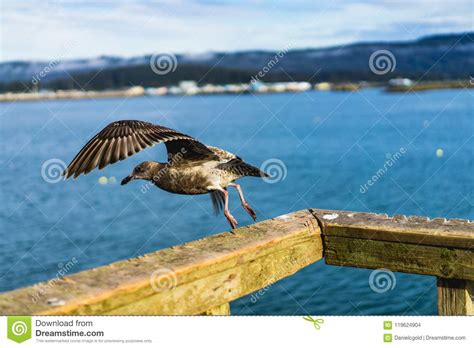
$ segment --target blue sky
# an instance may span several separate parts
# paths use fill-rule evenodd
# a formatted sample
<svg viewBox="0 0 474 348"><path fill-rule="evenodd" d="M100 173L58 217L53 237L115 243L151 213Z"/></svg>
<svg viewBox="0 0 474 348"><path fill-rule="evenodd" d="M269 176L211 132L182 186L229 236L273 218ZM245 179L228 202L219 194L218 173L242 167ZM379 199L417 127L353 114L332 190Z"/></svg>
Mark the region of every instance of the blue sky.
<svg viewBox="0 0 474 348"><path fill-rule="evenodd" d="M474 0L442 1L438 0L400 1L375 0L361 1L318 1L288 0L284 1L244 0L240 1L192 0L133 1L129 0L83 1L63 0L42 1L22 0L1 0L1 60L42 60L92 57L102 55L115 55L127 57L157 52L198 53L212 51L230 51L252 49L266 49L320 47L360 41L385 40L409 40L435 33L473 31Z"/></svg>

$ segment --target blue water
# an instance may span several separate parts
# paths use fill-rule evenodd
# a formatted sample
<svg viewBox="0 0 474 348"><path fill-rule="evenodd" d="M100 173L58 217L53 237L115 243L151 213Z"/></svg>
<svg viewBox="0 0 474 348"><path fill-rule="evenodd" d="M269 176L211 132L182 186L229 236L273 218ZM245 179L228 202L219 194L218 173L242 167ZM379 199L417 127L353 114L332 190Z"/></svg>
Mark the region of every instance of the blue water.
<svg viewBox="0 0 474 348"><path fill-rule="evenodd" d="M140 181L122 187L118 183L103 185L98 183L99 176L116 177L118 182L139 162L149 159L165 161L165 151L162 145L143 152L126 161L73 181L48 183L41 176L42 163L50 159L61 159L68 163L91 135L113 120L126 119L142 119L165 125L195 136L205 143L225 148L257 166L268 159L280 159L286 164L287 178L275 184L268 184L256 178L242 178L241 183L249 201L261 220L308 207L416 215L474 218L473 173L473 92L466 90L433 91L414 94L388 94L376 88L357 92L312 92L296 94L202 96L88 100L47 101L1 104L0 152L1 184L0 292L52 278L60 267L75 258L73 273L210 235L229 229L225 218L213 216L209 196L177 196L154 188L143 194ZM421 314L436 314L436 290L434 278L396 273L394 288L383 293L373 292L369 285L370 270L325 266L322 260L256 294L234 301L231 308L234 314ZM386 173L363 194L360 189L383 165L387 157L393 156L401 147L407 150ZM232 193L231 209L241 225L250 224L250 219L240 207L236 194Z"/></svg>

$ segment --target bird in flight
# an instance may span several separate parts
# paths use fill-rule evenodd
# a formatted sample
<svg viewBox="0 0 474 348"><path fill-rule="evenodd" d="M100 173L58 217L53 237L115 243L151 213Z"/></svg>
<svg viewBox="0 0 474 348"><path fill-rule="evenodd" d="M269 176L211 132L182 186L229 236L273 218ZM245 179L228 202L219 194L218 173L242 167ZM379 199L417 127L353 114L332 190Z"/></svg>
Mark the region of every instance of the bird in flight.
<svg viewBox="0 0 474 348"><path fill-rule="evenodd" d="M223 208L225 216L232 228L236 228L238 223L229 210L227 187L232 186L237 190L243 209L256 221L256 213L245 200L241 187L233 181L245 176L264 177L270 177L265 172L243 161L240 157L219 148L205 145L192 137L169 128L138 120L124 120L111 123L87 142L64 171L63 176L67 179L72 176L76 178L82 174L86 174L96 168L102 169L106 166L125 159L155 144L164 143L167 149L168 157L168 163L149 161L142 162L133 169L132 173L121 181L121 185L125 185L131 181L139 179L150 181L159 188L172 193L193 195L210 193L214 209L217 215Z"/></svg>

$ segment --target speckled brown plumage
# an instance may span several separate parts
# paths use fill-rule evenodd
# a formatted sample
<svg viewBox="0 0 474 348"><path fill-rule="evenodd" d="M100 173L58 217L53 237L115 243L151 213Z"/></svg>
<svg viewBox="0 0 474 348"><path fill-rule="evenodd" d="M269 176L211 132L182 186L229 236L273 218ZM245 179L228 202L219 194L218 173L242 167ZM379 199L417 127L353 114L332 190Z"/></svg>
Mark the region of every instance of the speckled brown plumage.
<svg viewBox="0 0 474 348"><path fill-rule="evenodd" d="M217 212L224 207L224 214L233 228L237 227L237 222L228 209L228 193L226 187L233 186L237 189L243 207L255 221L257 215L244 199L240 186L233 182L239 178L246 176L266 177L267 175L259 169L245 162L239 157L225 150L203 144L192 137L169 128L142 121L130 120L112 122L85 144L66 169L63 174L67 179L72 176L76 178L82 174L86 174L96 168L102 169L106 166L125 159L144 149L164 142L168 153L168 163L162 163L150 161L144 162L135 167L132 173L121 181L123 186L132 180L140 179L147 180L164 190L173 193L190 195L211 193L213 205Z"/></svg>

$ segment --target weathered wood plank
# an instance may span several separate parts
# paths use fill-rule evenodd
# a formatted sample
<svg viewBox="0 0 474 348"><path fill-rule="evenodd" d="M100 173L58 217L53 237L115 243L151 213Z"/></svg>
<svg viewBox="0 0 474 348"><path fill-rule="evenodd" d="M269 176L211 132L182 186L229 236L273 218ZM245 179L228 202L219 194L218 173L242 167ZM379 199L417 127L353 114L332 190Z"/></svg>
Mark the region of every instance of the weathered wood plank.
<svg viewBox="0 0 474 348"><path fill-rule="evenodd" d="M442 218L430 219L418 216L406 217L401 215L389 217L385 214L362 213L356 212L310 209L318 220L325 236L334 236L363 239L436 246L457 248L462 249L474 249L474 222L466 220L456 219L446 219Z"/></svg>
<svg viewBox="0 0 474 348"><path fill-rule="evenodd" d="M321 227L324 238L325 250L325 260L327 264L368 268L387 268L393 271L439 276L445 278L454 278L474 280L474 225L471 221L456 219L438 219L430 220L425 217L412 217L396 216L391 218L384 214L362 213L311 209Z"/></svg>
<svg viewBox="0 0 474 348"><path fill-rule="evenodd" d="M474 307L473 303L474 291L474 282L460 279L453 279L437 278L437 285L438 307L438 315L474 315Z"/></svg>
<svg viewBox="0 0 474 348"><path fill-rule="evenodd" d="M386 268L392 271L438 276L445 278L454 278L474 280L474 252L470 250L446 248L426 245L351 238L335 236L324 236L325 250L325 263L331 265L348 266L373 269Z"/></svg>
<svg viewBox="0 0 474 348"><path fill-rule="evenodd" d="M322 244L319 227L316 220L308 209L234 230L235 234L225 233L211 236L175 247L162 250L129 260L114 263L110 265L74 274L61 281L56 282L38 302L32 302L39 288L34 286L0 294L0 314L73 314L82 315L105 314L196 314L203 313L210 308L217 307L257 290L296 272L300 269L322 258Z"/></svg>

